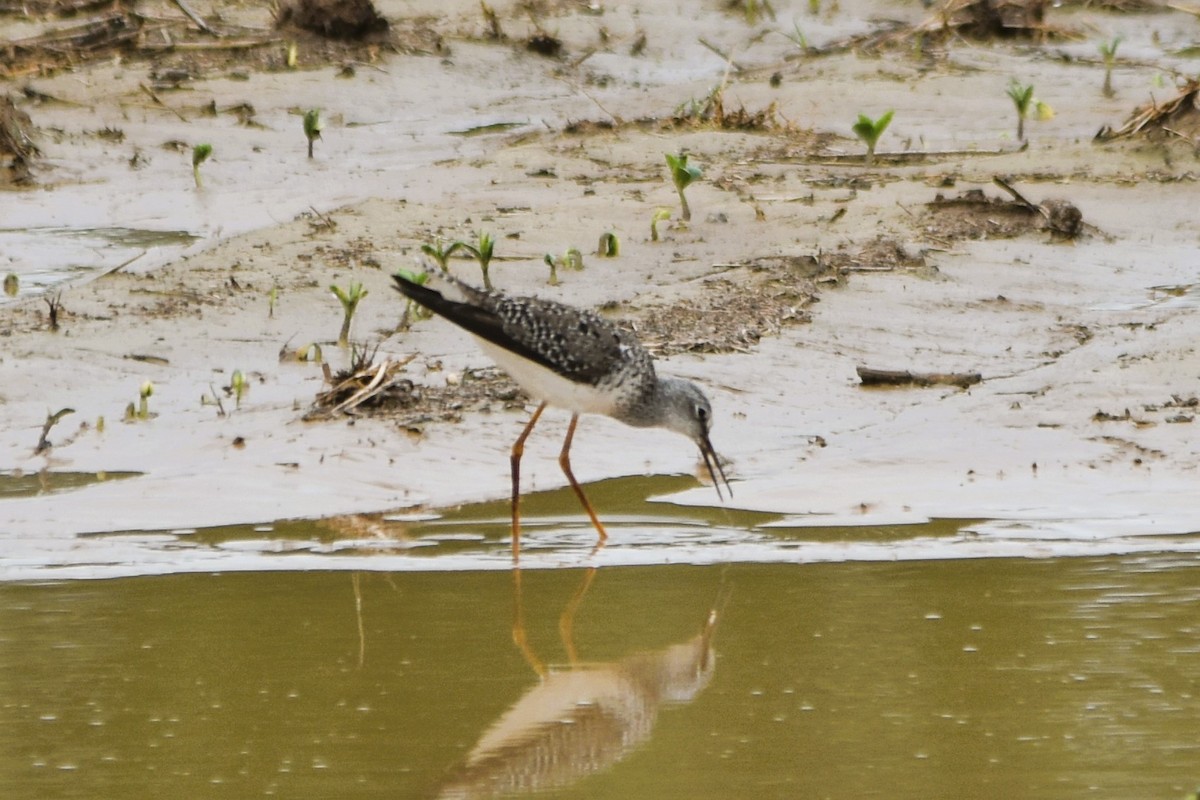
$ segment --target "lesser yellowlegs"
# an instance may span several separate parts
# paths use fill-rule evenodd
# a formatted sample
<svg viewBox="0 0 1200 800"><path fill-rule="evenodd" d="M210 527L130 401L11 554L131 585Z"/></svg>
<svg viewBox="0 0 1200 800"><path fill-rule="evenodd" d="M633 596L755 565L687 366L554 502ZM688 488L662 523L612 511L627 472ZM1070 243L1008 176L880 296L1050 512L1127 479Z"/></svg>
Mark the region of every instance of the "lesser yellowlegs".
<svg viewBox="0 0 1200 800"><path fill-rule="evenodd" d="M711 405L702 390L688 380L657 376L653 360L635 336L588 310L534 297L510 297L501 293L483 291L443 273L431 272L428 286L394 274L396 288L407 297L472 333L486 353L539 404L511 449L513 557L519 552L520 463L526 439L548 404L572 413L558 462L603 543L608 534L571 470L569 452L580 413L605 414L633 427L662 427L691 438L698 446L719 498L724 499L717 477L732 491L709 437L712 418Z"/></svg>

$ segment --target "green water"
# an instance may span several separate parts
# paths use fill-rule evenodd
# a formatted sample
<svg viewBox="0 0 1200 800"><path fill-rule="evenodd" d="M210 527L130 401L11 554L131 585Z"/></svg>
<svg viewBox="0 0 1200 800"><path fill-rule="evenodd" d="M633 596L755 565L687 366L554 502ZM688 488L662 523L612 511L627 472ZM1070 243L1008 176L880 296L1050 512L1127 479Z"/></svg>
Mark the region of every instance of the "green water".
<svg viewBox="0 0 1200 800"><path fill-rule="evenodd" d="M466 785L555 785L538 797L621 798L1180 798L1200 782L1200 561L1191 555L1102 558L606 568L595 571L564 638L559 620L590 574L582 570L525 570L519 584L529 655L515 646L512 631L518 592L512 572L266 572L0 585L0 798L312 797L467 797ZM490 766L466 766L482 737L517 703L535 723L492 748ZM555 708L565 685L594 693L585 703ZM696 643L715 607L714 660ZM536 662L558 668L542 684Z"/></svg>

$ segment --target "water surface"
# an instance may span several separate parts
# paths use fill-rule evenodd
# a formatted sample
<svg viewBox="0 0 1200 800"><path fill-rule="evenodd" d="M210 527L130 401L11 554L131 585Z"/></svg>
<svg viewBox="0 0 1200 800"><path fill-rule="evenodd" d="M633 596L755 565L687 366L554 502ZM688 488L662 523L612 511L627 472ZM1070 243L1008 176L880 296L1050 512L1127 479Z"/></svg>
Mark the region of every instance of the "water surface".
<svg viewBox="0 0 1200 800"><path fill-rule="evenodd" d="M1200 741L1195 734L1200 684L1200 561L1190 554L1091 558L626 567L586 570L185 574L110 580L0 584L0 795L7 797L491 797L482 787L541 786L543 797L846 797L1097 798L1180 797L1200 780ZM525 648L513 641L519 601Z"/></svg>

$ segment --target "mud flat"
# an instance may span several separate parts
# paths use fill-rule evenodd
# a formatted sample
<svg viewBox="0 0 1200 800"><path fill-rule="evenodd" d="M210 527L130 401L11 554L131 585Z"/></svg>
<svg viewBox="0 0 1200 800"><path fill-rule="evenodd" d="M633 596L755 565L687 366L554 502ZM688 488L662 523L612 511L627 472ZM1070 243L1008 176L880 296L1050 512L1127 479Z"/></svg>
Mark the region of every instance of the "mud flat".
<svg viewBox="0 0 1200 800"><path fill-rule="evenodd" d="M811 17L806 6L775 3L776 17L750 21L711 2L596 8L551 3L538 14L495 3L503 39L495 39L477 4L381 4L396 38L329 51L301 41L299 69L283 64L290 33L245 51L193 48L9 74L6 87L40 133L29 184L0 194L6 235L26 244L6 251L0 269L27 277L20 294L0 307L0 470L6 474L132 472L139 477L0 500L5 550L33 563L88 561L77 533L161 530L440 508L507 495L507 450L529 408L463 334L436 320L398 330L404 306L388 285L391 270L412 267L422 244L492 232L499 241L492 279L505 291L541 293L629 319L664 357L660 368L707 384L718 416L712 439L736 484L732 507L781 514L790 526L902 524L937 518L973 519L972 532L1024 542L1030 555L1050 541L1176 535L1199 531L1196 315L1195 151L1180 133L1195 108L1108 143L1092 141L1102 126L1116 128L1151 97L1186 95L1174 51L1198 35L1196 18L1165 9L1142 15L1064 9L1047 22L1075 36L867 40L889 30L878 17L896 17L919 33L923 15L895 4L844 3ZM587 419L575 441L575 469L583 481L633 474L700 474L690 445L664 432L634 433L606 419ZM393 403L307 419L328 382L312 344L335 373L352 358L334 343L342 313L328 286L365 285L352 336L379 363L397 362ZM178 231L180 240L107 244L39 273L60 231ZM549 416L528 449L527 482L536 490L562 485L555 458L566 419ZM688 191L695 218L682 225L662 154L686 151L705 173ZM856 369L978 376L978 383L863 387ZM1011 80L1032 85L1054 117L1026 122L1026 143L1016 142ZM870 165L849 131L855 115L897 111ZM549 287L543 257L580 249L586 266ZM1124 37L1107 97L1095 29ZM300 114L319 106L327 124L311 161L305 157ZM215 145L202 191L193 185L189 148L202 140ZM272 31L252 8L219 6L226 23ZM711 487L672 493L679 504L715 505ZM1078 210L1081 220L1056 228L1053 199ZM149 380L148 418L123 421ZM550 32L562 47L548 58L526 44ZM606 231L622 242L616 259L593 253ZM30 21L8 21L6 38L37 36ZM649 222L658 207L674 210L652 242ZM186 69L178 90L161 85L166 66ZM231 393L235 370L250 380L240 404ZM66 414L37 445L48 415L66 407ZM455 273L475 280L473 261L453 260ZM60 304L58 331L49 331L49 298ZM992 182L1001 175L1027 205ZM1153 539L1167 550L1191 539Z"/></svg>

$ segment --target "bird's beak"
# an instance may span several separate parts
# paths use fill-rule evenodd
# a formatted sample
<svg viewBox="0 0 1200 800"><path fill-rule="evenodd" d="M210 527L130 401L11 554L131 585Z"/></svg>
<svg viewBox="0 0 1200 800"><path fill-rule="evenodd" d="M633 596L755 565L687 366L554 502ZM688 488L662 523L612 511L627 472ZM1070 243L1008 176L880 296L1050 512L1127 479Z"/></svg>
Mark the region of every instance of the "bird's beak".
<svg viewBox="0 0 1200 800"><path fill-rule="evenodd" d="M721 489L721 481L723 481L731 499L732 497L732 490L719 459L706 433L702 433L697 439L697 443L702 454L704 461L720 500L726 500ZM720 482L717 477L719 473L721 480Z"/></svg>

